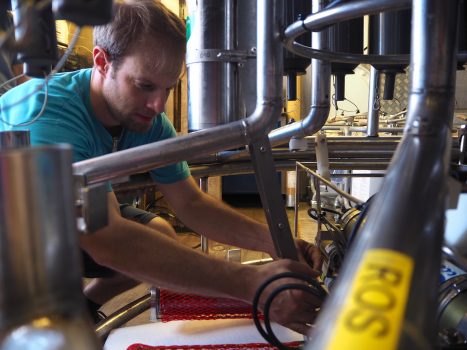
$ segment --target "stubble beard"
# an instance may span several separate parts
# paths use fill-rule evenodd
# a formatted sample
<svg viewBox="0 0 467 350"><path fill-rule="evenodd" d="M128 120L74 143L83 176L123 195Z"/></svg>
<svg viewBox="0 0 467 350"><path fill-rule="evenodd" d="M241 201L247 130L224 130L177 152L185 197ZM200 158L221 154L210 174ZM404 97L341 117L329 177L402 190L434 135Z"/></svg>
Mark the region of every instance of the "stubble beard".
<svg viewBox="0 0 467 350"><path fill-rule="evenodd" d="M118 105L112 103L110 99L106 99L107 108L113 119L119 123L123 128L134 132L141 133L145 133L149 131L152 127L152 123L141 123L135 120L136 117L135 113L127 112L122 112Z"/></svg>

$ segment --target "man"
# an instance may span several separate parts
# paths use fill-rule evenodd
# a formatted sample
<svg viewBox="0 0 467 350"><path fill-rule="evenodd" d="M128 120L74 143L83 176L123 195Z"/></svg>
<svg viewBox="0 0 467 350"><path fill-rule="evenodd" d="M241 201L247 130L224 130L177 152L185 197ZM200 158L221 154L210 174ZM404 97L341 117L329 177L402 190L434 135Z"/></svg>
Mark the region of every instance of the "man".
<svg viewBox="0 0 467 350"><path fill-rule="evenodd" d="M168 95L177 82L182 70L185 53L185 29L183 23L160 3L152 0L140 0L118 6L112 24L95 28L93 53L94 65L92 69L60 74L49 81L47 100L44 90L35 94L24 103L15 105L15 101L35 90L44 81L35 79L10 91L0 99L1 118L11 124L29 121L38 116L46 100L45 109L38 119L29 126L33 145L64 142L72 144L74 149L74 162L175 136L175 131L163 113ZM174 230L160 218L151 220L144 225L122 217L115 195L110 189L108 195L109 225L95 233L80 237L81 248L85 251L85 273L93 277L112 277L114 289L107 294L94 293L95 285L85 292L92 301L100 304L131 285L124 276L173 290L211 296L230 297L251 303L255 292L265 279L278 273L291 271L316 276L319 265L319 255L315 247L303 241L296 241L302 257L313 266L285 259L261 266L248 266L219 261L180 245L169 237ZM187 226L213 240L247 249L262 251L275 256L274 246L267 227L243 215L199 190L189 171L187 164L183 162L150 171L156 184L178 216ZM271 319L304 334L308 333L320 301L303 291L279 293L271 311ZM99 278L96 283L105 285L107 279ZM264 297L259 304L264 305Z"/></svg>

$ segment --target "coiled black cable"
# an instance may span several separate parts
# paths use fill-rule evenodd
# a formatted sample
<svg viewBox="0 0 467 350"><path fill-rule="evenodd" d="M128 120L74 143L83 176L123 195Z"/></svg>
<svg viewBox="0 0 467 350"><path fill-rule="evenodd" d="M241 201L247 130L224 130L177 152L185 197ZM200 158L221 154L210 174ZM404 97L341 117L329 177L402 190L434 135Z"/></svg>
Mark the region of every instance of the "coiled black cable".
<svg viewBox="0 0 467 350"><path fill-rule="evenodd" d="M258 331L266 341L275 346L280 350L294 350L297 348L290 348L281 343L274 334L270 323L269 314L269 310L273 301L281 292L292 289L301 290L309 293L321 300L324 300L327 294L319 282L314 278L304 274L290 272L286 272L271 277L261 284L254 296L253 303L253 320ZM258 309L259 300L264 290L273 282L282 278L295 278L307 282L309 285L301 284L285 284L275 289L269 296L266 301L264 309L264 321L266 329L265 331L259 320Z"/></svg>

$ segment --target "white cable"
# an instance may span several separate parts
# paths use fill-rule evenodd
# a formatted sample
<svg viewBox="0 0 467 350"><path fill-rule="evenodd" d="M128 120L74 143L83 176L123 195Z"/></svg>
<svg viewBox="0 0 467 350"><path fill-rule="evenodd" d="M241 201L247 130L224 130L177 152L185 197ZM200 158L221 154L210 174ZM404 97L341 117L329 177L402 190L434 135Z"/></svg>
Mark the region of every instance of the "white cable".
<svg viewBox="0 0 467 350"><path fill-rule="evenodd" d="M23 101L31 96L43 88L45 89L45 96L43 104L38 114L28 122L24 122L17 124L12 124L1 118L0 119L1 122L12 127L28 126L37 121L43 114L46 108L47 103L48 99L48 82L53 76L56 73L62 69L73 49L79 37L81 31L81 27L77 27L74 33L69 45L67 49L53 70L44 78L44 82L35 89L34 91L17 101L12 104L2 108L4 110L12 107Z"/></svg>
<svg viewBox="0 0 467 350"><path fill-rule="evenodd" d="M42 105L41 109L37 115L32 119L30 121L21 123L14 125L16 127L28 126L32 124L40 118L44 112L45 111L48 100L48 79L46 76L45 80L44 84L43 84L45 88L44 101ZM11 124L8 125L12 126Z"/></svg>
<svg viewBox="0 0 467 350"><path fill-rule="evenodd" d="M0 89L4 89L8 90L12 88L7 86L8 85L13 82L25 76L25 74L23 73L10 79L0 85Z"/></svg>
<svg viewBox="0 0 467 350"><path fill-rule="evenodd" d="M81 27L77 27L69 44L67 49L59 61L56 66L51 72L48 77L49 79L56 73L62 69L67 60L69 56L72 52L79 38L81 31Z"/></svg>

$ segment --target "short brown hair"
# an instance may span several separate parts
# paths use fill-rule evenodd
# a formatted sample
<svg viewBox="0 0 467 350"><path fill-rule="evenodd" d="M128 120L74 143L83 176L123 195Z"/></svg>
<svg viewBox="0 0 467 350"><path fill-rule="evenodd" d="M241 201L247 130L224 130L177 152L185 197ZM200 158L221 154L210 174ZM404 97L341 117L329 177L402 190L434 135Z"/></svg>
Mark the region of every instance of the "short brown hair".
<svg viewBox="0 0 467 350"><path fill-rule="evenodd" d="M163 5L160 0L126 0L126 1L115 4L113 21L111 23L101 26L94 27L94 45L103 48L107 53L112 63L117 67L119 63L137 43L149 38L155 42L161 42L161 56L168 55L168 53L164 53L164 46L170 46L170 51L171 57L161 57L163 62L158 66L170 63L173 69L177 69L174 63L178 65L179 74L181 72L186 50L186 40L185 25L183 21Z"/></svg>

